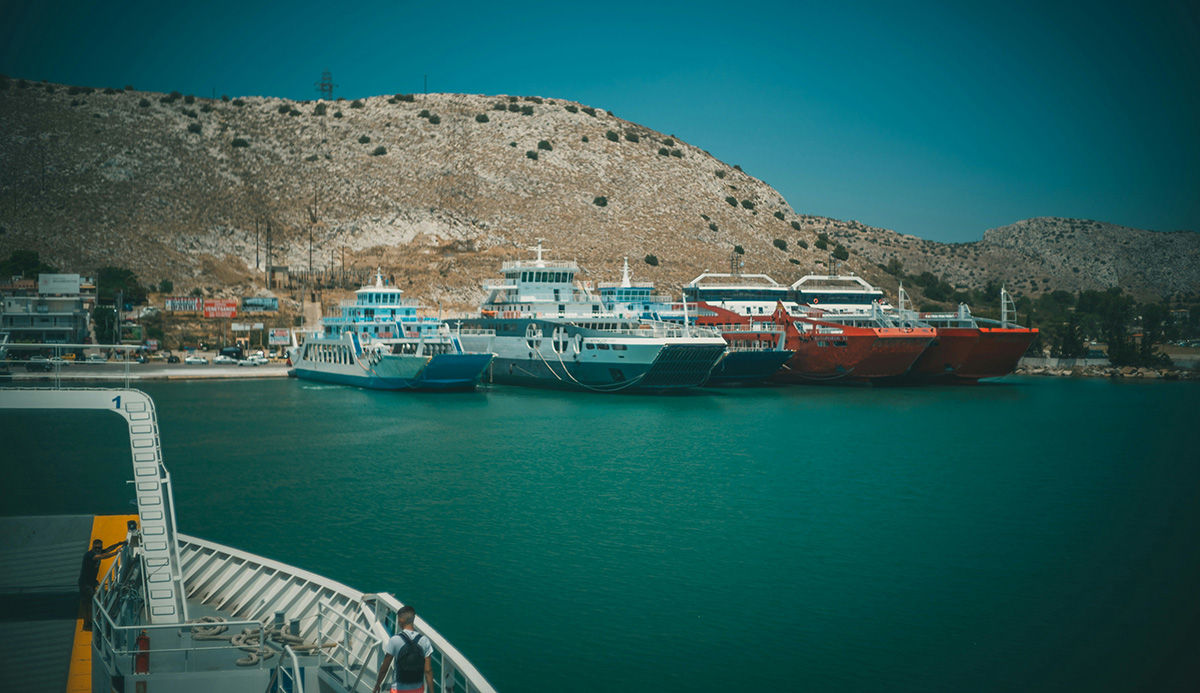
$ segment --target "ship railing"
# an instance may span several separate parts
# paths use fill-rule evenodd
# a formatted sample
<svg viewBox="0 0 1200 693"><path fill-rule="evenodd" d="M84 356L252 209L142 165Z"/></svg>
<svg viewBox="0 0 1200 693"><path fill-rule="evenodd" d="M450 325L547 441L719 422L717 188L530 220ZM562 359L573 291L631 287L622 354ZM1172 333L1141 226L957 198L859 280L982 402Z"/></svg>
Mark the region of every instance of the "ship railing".
<svg viewBox="0 0 1200 693"><path fill-rule="evenodd" d="M276 667L272 676L272 681L269 685L267 693L303 693L303 677L299 674L302 670L295 653L290 646L284 645L284 655L288 657L286 661L280 661ZM290 662L291 668L286 667Z"/></svg>
<svg viewBox="0 0 1200 693"><path fill-rule="evenodd" d="M767 322L754 322L752 323L730 323L714 325L705 325L723 333L729 332L744 333L783 333L785 330L783 326Z"/></svg>
<svg viewBox="0 0 1200 693"><path fill-rule="evenodd" d="M0 349L0 373L10 372L15 374L25 371L30 373L29 377L38 379L47 378L51 380L53 389L62 389L63 381L82 380L120 380L128 390L131 378L130 366L136 363L133 354L144 349L141 345L116 344L110 345L52 342L14 342L8 341ZM80 354L85 349L115 352L120 358L111 361L93 362L82 359L69 360L67 354ZM123 363L123 369L119 371L100 367ZM12 358L20 352L35 352L26 358Z"/></svg>
<svg viewBox="0 0 1200 693"><path fill-rule="evenodd" d="M517 269L558 270L579 270L577 262L570 260L556 260L552 261L548 260L543 260L540 262L536 260L513 260L503 262L501 267L502 271Z"/></svg>
<svg viewBox="0 0 1200 693"><path fill-rule="evenodd" d="M93 597L91 608L93 616L92 643L97 655L116 676L139 674L139 657L144 657L145 673L153 674L210 671L216 668L233 668L237 659L247 656L246 646L237 646L228 641L212 640L199 641L194 637L193 628L210 624L198 623L151 624L138 622L129 624L120 623L126 618L139 619L142 602L139 581L126 573L138 562L131 562L133 547L127 544L117 555ZM263 623L257 620L223 621L229 633L238 633L245 629L262 631ZM260 636L256 663L236 666L240 669L263 669L271 665L265 656L268 645ZM143 634L148 639L148 649L143 650L137 642Z"/></svg>
<svg viewBox="0 0 1200 693"><path fill-rule="evenodd" d="M708 326L684 326L678 323L647 320L642 320L638 327L626 328L605 328L597 331L605 334L634 336L650 338L666 339L687 337L710 338L720 338L720 332Z"/></svg>
<svg viewBox="0 0 1200 693"><path fill-rule="evenodd" d="M456 335L485 336L495 336L497 332L493 329L489 329L469 327L464 327L460 328L455 328L453 334Z"/></svg>
<svg viewBox="0 0 1200 693"><path fill-rule="evenodd" d="M401 299L388 301L387 303L375 304L364 304L360 303L355 299L347 299L339 301L338 308L357 308L378 310L392 307L423 308L427 306L418 300L402 298Z"/></svg>

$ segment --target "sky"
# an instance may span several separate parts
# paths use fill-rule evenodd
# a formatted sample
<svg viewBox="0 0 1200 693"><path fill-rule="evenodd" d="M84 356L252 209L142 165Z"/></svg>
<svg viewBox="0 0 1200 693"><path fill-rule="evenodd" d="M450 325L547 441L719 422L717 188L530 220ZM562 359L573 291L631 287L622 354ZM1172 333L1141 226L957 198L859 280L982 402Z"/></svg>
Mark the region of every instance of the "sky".
<svg viewBox="0 0 1200 693"><path fill-rule="evenodd" d="M11 77L95 87L134 85L138 90L315 99L322 70L331 70L338 95L350 98L425 91L539 96L582 102L686 141L774 186L797 213L852 220L942 242L978 241L985 230L1036 216L1074 217L1161 231L1200 230L1200 2L1074 2L1013 0L1005 2L653 2L365 2L342 5L326 2L89 2L0 0L0 72Z"/></svg>

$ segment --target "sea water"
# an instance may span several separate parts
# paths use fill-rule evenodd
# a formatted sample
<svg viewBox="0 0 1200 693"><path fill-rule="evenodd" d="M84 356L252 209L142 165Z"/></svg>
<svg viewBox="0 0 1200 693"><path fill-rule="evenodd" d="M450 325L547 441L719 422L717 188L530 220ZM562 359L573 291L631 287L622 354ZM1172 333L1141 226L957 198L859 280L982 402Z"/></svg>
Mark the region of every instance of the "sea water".
<svg viewBox="0 0 1200 693"><path fill-rule="evenodd" d="M301 567L367 592L390 591L434 625L501 691L905 691L1190 689L1200 678L1200 387L1193 383L1010 378L977 386L887 389L799 387L701 391L680 396L591 395L499 387L458 394L387 393L289 380L141 384L155 400L181 531ZM131 512L129 443L120 419L105 413L60 414L51 419L25 412L2 415L0 510L5 515Z"/></svg>

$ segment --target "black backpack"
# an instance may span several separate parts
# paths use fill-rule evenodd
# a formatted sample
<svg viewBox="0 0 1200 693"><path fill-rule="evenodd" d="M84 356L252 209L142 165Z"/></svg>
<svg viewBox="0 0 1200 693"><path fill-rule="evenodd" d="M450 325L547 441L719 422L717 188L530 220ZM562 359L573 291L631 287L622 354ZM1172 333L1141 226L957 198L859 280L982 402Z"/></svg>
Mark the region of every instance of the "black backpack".
<svg viewBox="0 0 1200 693"><path fill-rule="evenodd" d="M399 633L405 642L395 658L396 675L398 684L412 684L424 682L425 658L423 650L417 642L420 637L419 633L415 638L410 638L402 629Z"/></svg>

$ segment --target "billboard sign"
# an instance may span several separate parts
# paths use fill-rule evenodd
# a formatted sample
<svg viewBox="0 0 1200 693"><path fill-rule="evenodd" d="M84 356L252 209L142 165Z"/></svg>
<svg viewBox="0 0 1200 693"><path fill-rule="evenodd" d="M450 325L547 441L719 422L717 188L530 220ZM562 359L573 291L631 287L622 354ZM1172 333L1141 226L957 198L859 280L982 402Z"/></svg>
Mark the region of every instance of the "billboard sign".
<svg viewBox="0 0 1200 693"><path fill-rule="evenodd" d="M272 328L269 332L269 346L285 346L291 344L290 331L288 328Z"/></svg>
<svg viewBox="0 0 1200 693"><path fill-rule="evenodd" d="M237 317L237 307L238 303L237 299L204 299L203 304L203 313L205 318L233 318Z"/></svg>
<svg viewBox="0 0 1200 693"><path fill-rule="evenodd" d="M80 274L38 274L38 292L42 295L78 295L80 291Z"/></svg>
<svg viewBox="0 0 1200 693"><path fill-rule="evenodd" d="M274 297L247 297L242 299L242 309L244 313L259 312L277 312L279 309L279 299Z"/></svg>
<svg viewBox="0 0 1200 693"><path fill-rule="evenodd" d="M203 302L201 298L195 297L167 297L165 300L165 307L167 311L174 312L200 312L202 308Z"/></svg>

